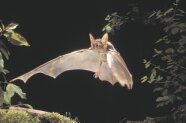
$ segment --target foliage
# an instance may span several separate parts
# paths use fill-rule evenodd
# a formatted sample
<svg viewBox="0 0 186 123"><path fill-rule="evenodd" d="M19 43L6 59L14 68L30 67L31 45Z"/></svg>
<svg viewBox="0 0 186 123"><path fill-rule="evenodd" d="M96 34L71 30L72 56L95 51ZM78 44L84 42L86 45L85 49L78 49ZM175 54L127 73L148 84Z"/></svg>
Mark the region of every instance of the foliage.
<svg viewBox="0 0 186 123"><path fill-rule="evenodd" d="M141 84L146 82L151 83L155 86L153 92L159 95L156 99L157 104L157 108L166 106L168 105L172 107L173 115L175 119L186 115L186 111L185 113L186 106L180 106L180 104L184 104L186 92L186 12L179 7L179 0L176 0L171 7L163 11L161 10L157 10L150 13L145 13L142 15L131 16L132 14L122 16L116 15L117 13L109 15L105 19L107 23L103 30L109 33L114 32L120 28L121 28L122 24L124 25L128 22L131 22L131 20L135 20L139 21L139 16L141 16L140 21L143 20L143 24L148 24L157 25L162 28L163 33L161 38L155 42L154 55L148 60L143 58L143 62L148 73L141 78ZM139 11L136 12L132 11L128 13L139 13ZM179 106L180 107L184 107L184 110L180 110Z"/></svg>
<svg viewBox="0 0 186 123"><path fill-rule="evenodd" d="M108 33L114 33L115 30L119 30L121 26L124 22L124 20L122 16L119 16L117 12L115 12L110 15L106 15L108 16L104 19L108 22L107 23L103 28L102 31L104 31Z"/></svg>
<svg viewBox="0 0 186 123"><path fill-rule="evenodd" d="M18 25L19 24L13 23L11 23L5 27L1 20L0 23L0 73L1 77L0 84L0 106L4 105L2 104L10 105L11 103L11 99L14 95L16 93L23 99L27 98L26 97L26 95L19 86L16 85L11 83L8 83L6 79L6 74L10 72L8 70L4 68L4 57L7 61L9 58L10 52L8 50L6 46L3 42L2 40L5 39L3 40L7 39L7 41L14 45L23 46L30 46L24 37L22 36L18 33L14 31Z"/></svg>
<svg viewBox="0 0 186 123"><path fill-rule="evenodd" d="M148 60L148 61L144 59L145 68L149 70L150 71L150 75L144 75L148 78L141 77L141 82L145 82L146 81L150 83L154 83L155 85L154 92L157 92L161 95L156 99L157 105L157 107L161 107L169 104L173 104L177 102L178 101L182 101L185 99L186 89L186 31L185 12L182 10L178 8L178 0L175 4L174 2L172 7L164 11L155 11L148 17L150 21L153 21L161 25L164 32L163 37L158 40L155 42L156 46L156 49L154 49L154 54L151 59L152 60Z"/></svg>
<svg viewBox="0 0 186 123"><path fill-rule="evenodd" d="M130 12L129 10L126 14L127 15L121 16L116 12L112 13L113 14L108 14L105 19L106 23L107 24L103 27L102 31L113 34L116 32L114 31L121 30L119 29L123 26L121 25L126 25L128 23L134 22L136 20L141 18L145 18L140 16L139 15L139 8L134 4L135 5L131 4L132 7L130 8L132 8Z"/></svg>

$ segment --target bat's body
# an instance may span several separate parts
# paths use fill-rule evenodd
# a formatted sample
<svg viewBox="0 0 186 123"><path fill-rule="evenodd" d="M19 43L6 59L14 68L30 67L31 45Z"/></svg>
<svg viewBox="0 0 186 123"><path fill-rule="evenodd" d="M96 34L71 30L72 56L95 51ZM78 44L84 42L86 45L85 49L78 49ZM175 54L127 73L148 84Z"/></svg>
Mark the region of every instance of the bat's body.
<svg viewBox="0 0 186 123"><path fill-rule="evenodd" d="M90 34L91 47L87 49L84 49L72 52L58 57L34 69L29 72L18 77L10 81L14 81L18 79L22 80L25 82L32 76L38 73L42 73L51 77L55 78L60 74L66 71L71 70L81 70L79 69L95 72L94 77L99 79L103 81L107 81L111 83L113 85L117 82L118 82L123 86L127 85L126 86L130 89L132 89L133 84L132 77L124 61L120 55L115 49L113 45L108 41L108 35L106 34L100 39L95 40L93 36Z"/></svg>

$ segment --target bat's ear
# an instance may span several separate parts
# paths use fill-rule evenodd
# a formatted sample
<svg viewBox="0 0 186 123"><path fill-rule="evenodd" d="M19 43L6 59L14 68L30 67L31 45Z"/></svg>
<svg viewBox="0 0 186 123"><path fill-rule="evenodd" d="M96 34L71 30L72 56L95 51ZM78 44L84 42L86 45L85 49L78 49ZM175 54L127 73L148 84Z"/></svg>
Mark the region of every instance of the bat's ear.
<svg viewBox="0 0 186 123"><path fill-rule="evenodd" d="M102 44L106 45L108 41L108 33L106 33L102 36L101 40Z"/></svg>
<svg viewBox="0 0 186 123"><path fill-rule="evenodd" d="M92 34L90 33L89 32L90 43L91 41L91 46L94 44L95 40Z"/></svg>

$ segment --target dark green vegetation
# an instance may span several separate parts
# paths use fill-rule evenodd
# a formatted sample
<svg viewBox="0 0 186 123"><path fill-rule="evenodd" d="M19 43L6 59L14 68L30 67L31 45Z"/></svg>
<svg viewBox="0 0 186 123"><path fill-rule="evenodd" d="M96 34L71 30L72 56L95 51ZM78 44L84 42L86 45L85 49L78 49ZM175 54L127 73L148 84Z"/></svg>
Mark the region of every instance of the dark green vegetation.
<svg viewBox="0 0 186 123"><path fill-rule="evenodd" d="M16 85L11 83L8 83L6 79L6 74L10 72L8 70L4 68L4 59L8 60L9 58L10 52L9 52L7 47L6 46L3 42L3 40L7 40L8 41L14 45L23 46L29 46L29 45L25 38L20 35L20 34L15 32L14 29L19 25L15 23L11 23L5 27L1 20L0 23L0 76L1 74L0 83L0 106L4 105L2 104L9 105L11 104L11 99L14 95L16 93L23 99L27 98L26 97L26 95L19 86Z"/></svg>
<svg viewBox="0 0 186 123"><path fill-rule="evenodd" d="M125 27L126 24L131 23L136 23L144 25L149 25L156 26L160 27L161 37L154 42L154 52L152 56L142 60L145 66L146 73L141 79L141 84L146 82L151 84L155 87L153 91L157 96L155 101L157 102L156 108L161 108L161 109L169 107L169 114L163 114L166 116L171 118L168 119L172 119L172 122L181 122L181 123L186 121L186 107L185 103L186 91L186 12L180 8L179 1L180 0L176 0L170 7L162 10L155 10L151 12L141 13L139 8L137 4L132 5L132 9L126 15L122 16L116 12L106 17L107 24L102 30L113 34L118 30Z"/></svg>
<svg viewBox="0 0 186 123"><path fill-rule="evenodd" d="M10 23L9 25L5 27L3 23L0 20L0 76L1 74L0 83L0 123L45 123L43 122L52 123L75 123L75 121L68 118L57 113L50 113L32 109L31 105L26 104L16 105L19 106L25 106L29 108L26 108L16 107L12 109L11 104L11 100L14 95L17 94L22 98L20 99L26 99L26 93L24 93L20 87L12 83L9 83L6 78L6 74L10 72L8 70L4 68L4 59L9 60L9 57L10 53L3 41L7 41L13 44L13 45L24 46L30 46L24 37L23 37L18 33L17 33L13 30L19 25L15 23Z"/></svg>

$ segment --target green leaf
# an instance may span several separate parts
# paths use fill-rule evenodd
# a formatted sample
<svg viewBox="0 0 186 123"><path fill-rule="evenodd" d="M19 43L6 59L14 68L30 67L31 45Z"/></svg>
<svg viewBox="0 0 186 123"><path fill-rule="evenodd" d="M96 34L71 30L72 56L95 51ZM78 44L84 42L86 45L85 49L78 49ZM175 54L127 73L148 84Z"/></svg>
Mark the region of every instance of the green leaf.
<svg viewBox="0 0 186 123"><path fill-rule="evenodd" d="M181 0L176 0L177 5L180 1Z"/></svg>
<svg viewBox="0 0 186 123"><path fill-rule="evenodd" d="M181 97L176 97L177 100L182 101L184 99Z"/></svg>
<svg viewBox="0 0 186 123"><path fill-rule="evenodd" d="M151 63L151 61L149 61L145 63L145 67L146 69L150 67Z"/></svg>
<svg viewBox="0 0 186 123"><path fill-rule="evenodd" d="M160 54L156 54L151 57L155 57L159 55Z"/></svg>
<svg viewBox="0 0 186 123"><path fill-rule="evenodd" d="M182 14L176 14L177 17L184 17L184 14L180 13Z"/></svg>
<svg viewBox="0 0 186 123"><path fill-rule="evenodd" d="M180 9L176 9L183 14L186 12Z"/></svg>
<svg viewBox="0 0 186 123"><path fill-rule="evenodd" d="M171 53L171 54L175 53L175 50L173 48L169 48L165 50L165 53Z"/></svg>
<svg viewBox="0 0 186 123"><path fill-rule="evenodd" d="M4 94L4 103L10 105L11 103L11 96L12 95L8 94L9 93L5 91Z"/></svg>
<svg viewBox="0 0 186 123"><path fill-rule="evenodd" d="M8 84L6 88L6 92L4 92L4 100L6 104L11 104L11 99L14 95L16 92L22 99L26 99L26 95L19 86L15 85L10 83L11 84Z"/></svg>
<svg viewBox="0 0 186 123"><path fill-rule="evenodd" d="M4 73L5 74L9 73L9 71L5 69L4 68L4 61L2 57L1 52L0 53L0 73Z"/></svg>
<svg viewBox="0 0 186 123"><path fill-rule="evenodd" d="M106 31L108 33L112 32L112 28L113 29L110 25L111 24L107 24L102 30L102 31Z"/></svg>
<svg viewBox="0 0 186 123"><path fill-rule="evenodd" d="M167 40L168 36L166 35L164 36L155 42L156 43L163 42L161 41Z"/></svg>
<svg viewBox="0 0 186 123"><path fill-rule="evenodd" d="M172 55L168 55L161 57L161 60L165 61L166 60L168 62L172 62Z"/></svg>
<svg viewBox="0 0 186 123"><path fill-rule="evenodd" d="M169 65L164 69L170 69L174 67L174 65Z"/></svg>
<svg viewBox="0 0 186 123"><path fill-rule="evenodd" d="M180 22L175 22L171 24L164 27L163 30L166 32L170 31L171 29L177 27L177 26L179 23Z"/></svg>
<svg viewBox="0 0 186 123"><path fill-rule="evenodd" d="M2 87L0 85L0 105L1 107L4 102L4 93Z"/></svg>
<svg viewBox="0 0 186 123"><path fill-rule="evenodd" d="M156 74L156 72L157 74L156 69L152 69L149 81L147 82L151 83L155 80Z"/></svg>
<svg viewBox="0 0 186 123"><path fill-rule="evenodd" d="M6 31L11 30L13 30L19 25L15 23L10 23L5 29Z"/></svg>
<svg viewBox="0 0 186 123"><path fill-rule="evenodd" d="M106 21L110 20L111 16L109 15L107 15L105 19Z"/></svg>
<svg viewBox="0 0 186 123"><path fill-rule="evenodd" d="M3 69L1 72L5 75L9 73L10 73L7 69Z"/></svg>
<svg viewBox="0 0 186 123"><path fill-rule="evenodd" d="M160 81L164 78L162 76L158 75L156 79L156 81Z"/></svg>
<svg viewBox="0 0 186 123"><path fill-rule="evenodd" d="M143 63L147 63L147 60L145 59L143 59Z"/></svg>
<svg viewBox="0 0 186 123"><path fill-rule="evenodd" d="M0 23L0 32L4 31L5 27L3 23L2 22L1 20Z"/></svg>
<svg viewBox="0 0 186 123"><path fill-rule="evenodd" d="M170 13L174 10L173 8L169 8L168 10L164 12L164 15L166 15Z"/></svg>
<svg viewBox="0 0 186 123"><path fill-rule="evenodd" d="M163 102L161 102L157 104L156 108L159 108L164 106L166 104Z"/></svg>
<svg viewBox="0 0 186 123"><path fill-rule="evenodd" d="M156 16L159 17L161 14L162 13L161 10L159 10L156 12Z"/></svg>
<svg viewBox="0 0 186 123"><path fill-rule="evenodd" d="M155 42L156 43L158 43L164 40L161 38L160 39Z"/></svg>
<svg viewBox="0 0 186 123"><path fill-rule="evenodd" d="M143 83L147 81L148 79L148 77L147 76L143 76L140 80L141 80L141 83Z"/></svg>
<svg viewBox="0 0 186 123"><path fill-rule="evenodd" d="M154 49L155 53L160 54L162 53L162 50L160 50Z"/></svg>
<svg viewBox="0 0 186 123"><path fill-rule="evenodd" d="M178 75L179 79L181 79L183 82L186 81L186 74L184 72Z"/></svg>
<svg viewBox="0 0 186 123"><path fill-rule="evenodd" d="M172 41L168 40L165 40L164 43L166 44L168 44Z"/></svg>
<svg viewBox="0 0 186 123"><path fill-rule="evenodd" d="M186 87L185 86L181 86L181 84L174 92L175 94L180 93L186 90Z"/></svg>
<svg viewBox="0 0 186 123"><path fill-rule="evenodd" d="M174 21L175 20L171 15L170 17L166 17L162 19L162 23L170 23Z"/></svg>
<svg viewBox="0 0 186 123"><path fill-rule="evenodd" d="M21 36L21 35L17 33L12 30L9 30L5 32L4 35L8 40L10 42L15 45L24 46L30 46L25 38Z"/></svg>
<svg viewBox="0 0 186 123"><path fill-rule="evenodd" d="M160 87L156 87L158 88L154 88L153 92L163 91L162 90L164 89Z"/></svg>
<svg viewBox="0 0 186 123"><path fill-rule="evenodd" d="M118 14L119 13L115 12L110 15L112 16L118 16Z"/></svg>
<svg viewBox="0 0 186 123"><path fill-rule="evenodd" d="M1 40L0 41L0 52L4 55L7 60L9 59L10 52L9 52L7 48Z"/></svg>
<svg viewBox="0 0 186 123"><path fill-rule="evenodd" d="M183 54L181 53L185 53L186 51L185 47L184 46L180 46L179 48L178 46L177 52Z"/></svg>
<svg viewBox="0 0 186 123"><path fill-rule="evenodd" d="M182 46L186 44L186 36L181 35L181 38L178 42L180 46Z"/></svg>
<svg viewBox="0 0 186 123"><path fill-rule="evenodd" d="M155 11L147 18L152 18L156 13L156 11Z"/></svg>
<svg viewBox="0 0 186 123"><path fill-rule="evenodd" d="M185 29L186 27L186 23L178 23L177 26L182 29Z"/></svg>
<svg viewBox="0 0 186 123"><path fill-rule="evenodd" d="M172 79L172 76L166 76L166 78L168 81Z"/></svg>
<svg viewBox="0 0 186 123"><path fill-rule="evenodd" d="M156 102L164 102L168 100L169 100L169 96L164 96L162 97L158 97L156 100Z"/></svg>
<svg viewBox="0 0 186 123"><path fill-rule="evenodd" d="M3 60L1 52L0 53L0 71L1 73L4 68L4 60Z"/></svg>
<svg viewBox="0 0 186 123"><path fill-rule="evenodd" d="M8 93L13 93L13 96L16 92L22 99L26 99L26 93L24 93L20 87L14 84L11 84L11 83L7 85L6 90Z"/></svg>
<svg viewBox="0 0 186 123"><path fill-rule="evenodd" d="M180 30L180 28L176 27L175 27L171 29L171 34L173 35L177 34Z"/></svg>
<svg viewBox="0 0 186 123"><path fill-rule="evenodd" d="M162 93L163 96L167 96L168 94L168 89L164 89Z"/></svg>

